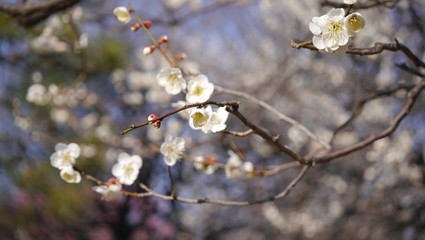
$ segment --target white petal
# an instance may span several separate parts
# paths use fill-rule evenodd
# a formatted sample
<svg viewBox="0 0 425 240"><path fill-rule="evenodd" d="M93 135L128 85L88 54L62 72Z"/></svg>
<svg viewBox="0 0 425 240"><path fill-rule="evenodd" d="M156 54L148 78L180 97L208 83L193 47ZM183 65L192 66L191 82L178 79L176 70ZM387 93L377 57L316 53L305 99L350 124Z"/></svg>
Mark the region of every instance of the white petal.
<svg viewBox="0 0 425 240"><path fill-rule="evenodd" d="M318 36L313 36L312 42L313 40L313 45L320 50L320 49L324 49L325 47L324 43L322 38Z"/></svg>

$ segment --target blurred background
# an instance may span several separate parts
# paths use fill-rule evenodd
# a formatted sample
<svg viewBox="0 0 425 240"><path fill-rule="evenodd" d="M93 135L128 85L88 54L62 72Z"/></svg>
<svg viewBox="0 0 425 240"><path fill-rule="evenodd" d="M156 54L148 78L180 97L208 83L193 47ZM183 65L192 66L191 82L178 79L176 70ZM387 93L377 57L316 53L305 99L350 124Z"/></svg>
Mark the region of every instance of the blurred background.
<svg viewBox="0 0 425 240"><path fill-rule="evenodd" d="M312 36L307 26L312 17L325 14L331 8L311 0L182 0L139 1L81 0L65 10L51 14L42 21L25 23L0 12L0 239L256 239L425 239L425 168L424 164L425 136L425 98L422 94L412 111L394 134L359 152L310 170L286 199L248 207L229 207L210 205L190 205L149 198L122 197L115 201L105 202L91 189L92 183L84 180L79 184L67 184L50 164L49 158L58 142L79 144L82 152L75 166L105 181L112 176L110 170L120 152L140 155L144 160L139 179L160 193L167 194L170 186L167 170L161 155L152 151L151 145L160 146L166 134L172 133L186 140L186 154L193 156L217 156L219 162L226 163L228 149L237 148L260 169L291 161L288 157L280 153L256 136L237 138L222 134L207 134L190 129L187 120L177 115L166 119L160 129L149 127L138 129L124 136L118 134L130 125L145 122L150 113L163 114L173 109L169 104L184 98L169 95L157 84L156 75L166 64L157 52L148 57L142 54L143 47L151 44L142 31L132 33L129 26L117 21L112 12L115 7L131 4L140 16L153 22L152 32L155 37L167 35L174 52L188 54L182 66L192 72L205 74L215 85L248 93L300 122L324 140L329 141L334 130L348 119L357 99L403 82L414 83L418 78L394 66L409 61L400 52L384 52L378 55L362 56L323 54L305 49L296 50L289 46L290 39L310 40ZM300 170L292 168L272 177L228 180L222 170L210 175L197 171L191 162L181 161L172 168L178 194L183 197L234 200L253 200L279 193ZM400 0L392 7L381 6L358 11L366 18L366 27L354 38L354 47L370 47L376 42L393 42L395 38L406 45L421 59L425 59L425 3L421 0ZM403 106L406 91L400 90L395 95L376 99L366 105L361 116L334 139L333 150L348 146L384 129ZM245 100L216 92L212 100L241 100L241 113L273 134L280 134L282 142L303 155L318 147L308 137L266 110ZM226 122L230 130L245 131L244 126L233 116ZM133 186L126 190L141 191ZM4 0L0 4L17 2Z"/></svg>

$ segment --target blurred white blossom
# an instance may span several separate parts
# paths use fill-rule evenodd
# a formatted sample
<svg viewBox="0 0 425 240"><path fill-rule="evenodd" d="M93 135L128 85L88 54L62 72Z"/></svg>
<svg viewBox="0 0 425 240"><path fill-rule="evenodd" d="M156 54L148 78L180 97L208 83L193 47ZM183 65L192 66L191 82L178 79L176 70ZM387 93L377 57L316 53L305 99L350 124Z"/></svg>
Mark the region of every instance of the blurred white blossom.
<svg viewBox="0 0 425 240"><path fill-rule="evenodd" d="M235 153L233 151L229 150L228 153L230 156L227 161L225 168L226 177L230 179L234 179L239 177L243 175L242 169L243 163L239 156Z"/></svg>
<svg viewBox="0 0 425 240"><path fill-rule="evenodd" d="M118 7L113 10L113 14L116 15L118 21L125 23L127 23L131 21L131 16L127 8L125 7Z"/></svg>
<svg viewBox="0 0 425 240"><path fill-rule="evenodd" d="M46 88L42 85L38 83L35 83L28 88L28 91L26 96L26 100L29 102L31 102L38 105L44 105L47 103L48 99L46 93Z"/></svg>
<svg viewBox="0 0 425 240"><path fill-rule="evenodd" d="M81 180L81 176L79 172L75 170L74 170L72 166L70 166L68 167L62 168L60 172L60 175L63 180L69 183L79 183Z"/></svg>
<svg viewBox="0 0 425 240"><path fill-rule="evenodd" d="M204 171L207 175L210 175L214 173L217 168L216 161L217 163L217 159L214 157L208 157L198 156L194 158L194 165L196 169L200 171Z"/></svg>
<svg viewBox="0 0 425 240"><path fill-rule="evenodd" d="M66 144L62 143L58 143L55 147L55 151L50 157L51 165L56 168L61 169L68 168L72 168L80 154L80 147L75 143Z"/></svg>
<svg viewBox="0 0 425 240"><path fill-rule="evenodd" d="M188 92L186 96L186 101L189 103L198 103L206 101L209 99L214 90L214 85L208 81L208 78L204 75L201 74L196 77L188 82Z"/></svg>
<svg viewBox="0 0 425 240"><path fill-rule="evenodd" d="M350 4L349 5L353 4L358 0L344 0L342 1L346 4Z"/></svg>
<svg viewBox="0 0 425 240"><path fill-rule="evenodd" d="M161 144L160 151L162 155L163 153L165 163L169 166L173 166L177 161L178 159L182 157L183 153L185 150L185 140L179 137L175 137L171 134L166 137L165 141Z"/></svg>
<svg viewBox="0 0 425 240"><path fill-rule="evenodd" d="M124 152L123 152L118 155L118 159L116 164L112 167L112 174L117 178L118 178L120 183L126 185L130 185L134 183L138 176L140 168L142 167L142 159L139 155L134 155L130 156L130 155Z"/></svg>
<svg viewBox="0 0 425 240"><path fill-rule="evenodd" d="M164 87L167 93L170 94L175 95L179 93L186 88L186 82L182 75L181 69L177 68L163 68L157 76L157 79L160 86Z"/></svg>
<svg viewBox="0 0 425 240"><path fill-rule="evenodd" d="M121 195L121 192L122 186L119 181L119 180L115 178L110 178L105 184L105 185L98 186L94 186L92 189L96 192L102 195L102 197L101 199L105 201L110 201L116 198Z"/></svg>

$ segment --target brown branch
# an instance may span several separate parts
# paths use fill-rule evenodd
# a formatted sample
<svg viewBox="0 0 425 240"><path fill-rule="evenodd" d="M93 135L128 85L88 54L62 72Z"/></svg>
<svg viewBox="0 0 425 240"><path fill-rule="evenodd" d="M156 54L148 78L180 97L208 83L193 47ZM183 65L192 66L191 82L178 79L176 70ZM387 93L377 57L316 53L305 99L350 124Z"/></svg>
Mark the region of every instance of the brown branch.
<svg viewBox="0 0 425 240"><path fill-rule="evenodd" d="M273 196L265 198L260 200L248 201L237 201L215 200L211 200L207 198L201 199L194 199L178 197L172 198L174 197L157 193L145 185L139 182L139 186L147 192L145 193L139 193L140 197L151 196L161 199L171 201L176 201L184 203L193 204L209 204L229 206L247 206L264 203L266 202L278 200L283 198L287 196L290 192L296 185L305 175L310 166L304 166L297 176L293 179L283 191ZM140 195L142 194L149 194L147 195Z"/></svg>
<svg viewBox="0 0 425 240"><path fill-rule="evenodd" d="M373 47L365 48L355 48L349 47L346 53L354 55L374 55L382 53L384 50L391 51L402 51L405 56L410 60L417 66L420 67L425 68L425 63L415 56L411 50L403 44L398 42L396 38L395 43L386 43L376 42ZM312 41L308 41L304 42L293 38L290 42L291 47L298 49L302 48L306 48L315 51L319 50L313 45Z"/></svg>
<svg viewBox="0 0 425 240"><path fill-rule="evenodd" d="M47 18L51 15L57 12L73 6L82 0L46 0L48 1L36 2L31 2L23 4L21 3L17 4L13 4L2 2L0 2L0 11L15 19L22 25L28 27L32 26Z"/></svg>
<svg viewBox="0 0 425 240"><path fill-rule="evenodd" d="M254 133L260 136L265 140L276 147L280 151L286 154L292 158L293 160L298 161L301 163L304 163L302 158L286 146L281 144L278 140L279 140L279 136L273 136L271 135L261 128L256 126L256 125L251 122L243 115L239 112L238 107L239 106L233 105L231 106L227 106L226 110L233 114L236 117L243 123L248 127L253 130Z"/></svg>
<svg viewBox="0 0 425 240"><path fill-rule="evenodd" d="M370 1L362 2L357 2L353 5L352 9L366 9L378 6L393 7L401 0L368 0ZM328 6L336 8L345 8L349 6L349 5L342 3L342 1L337 1L321 0L320 3L323 6Z"/></svg>
<svg viewBox="0 0 425 240"><path fill-rule="evenodd" d="M375 134L364 140L358 143L348 147L338 150L329 153L322 157L316 158L311 159L313 160L306 161L311 165L327 163L333 160L350 154L366 147L378 140L386 137L393 133L397 128L402 120L409 114L416 100L425 86L425 79L423 79L407 94L407 100L404 106L400 112L393 120L388 128L379 133Z"/></svg>
<svg viewBox="0 0 425 240"><path fill-rule="evenodd" d="M336 137L338 133L347 127L362 113L364 105L368 102L375 99L382 97L390 96L400 90L405 89L409 90L413 88L416 84L406 83L400 83L395 86L391 88L383 90L378 90L375 92L367 96L357 100L355 104L350 117L340 126L335 130L334 131L333 135L330 141L330 144L332 144Z"/></svg>
<svg viewBox="0 0 425 240"><path fill-rule="evenodd" d="M251 129L248 130L244 132L240 132L225 130L221 131L221 133L223 133L239 137L245 137L250 135L254 133L255 132Z"/></svg>
<svg viewBox="0 0 425 240"><path fill-rule="evenodd" d="M291 118L282 113L275 108L265 102L258 99L249 94L242 92L228 89L215 85L215 89L219 92L235 96L241 97L247 100L260 106L276 115L281 121L284 121L290 124L308 136L315 141L322 145L324 149L330 149L330 148L329 144L328 144L313 133L310 131L303 125L294 119Z"/></svg>
<svg viewBox="0 0 425 240"><path fill-rule="evenodd" d="M155 192L143 183L138 183L139 187L147 192L141 193L130 192L125 190L121 190L121 194L122 193L129 196L142 198L145 197L154 197L165 200L172 201L176 201L184 203L195 204L211 204L229 206L246 206L264 203L281 199L287 196L297 183L301 181L304 176L309 168L309 166L304 166L297 176L291 181L283 191L273 196L264 199L251 201L237 201L215 200L210 200L206 198L202 199L196 199L184 198L178 197L174 195L166 195L160 194ZM97 185L103 185L102 181L90 175L76 169L75 170L80 172L80 174L88 180L93 182Z"/></svg>
<svg viewBox="0 0 425 240"><path fill-rule="evenodd" d="M295 167L296 166L300 166L300 163L298 162L290 162L288 163L282 164L271 169L263 171L258 171L258 174L257 172L256 176L263 177L267 177L275 175L289 168Z"/></svg>
<svg viewBox="0 0 425 240"><path fill-rule="evenodd" d="M127 129L121 132L121 135L124 135L133 130L147 125L152 124L158 121L161 121L167 117L187 109L197 107L203 107L207 105L215 105L220 107L227 106L239 106L239 102L233 101L226 101L220 102L212 101L208 100L208 101L202 103L198 103L186 105L175 110L160 116L153 120L147 121L141 124L136 125L132 125Z"/></svg>

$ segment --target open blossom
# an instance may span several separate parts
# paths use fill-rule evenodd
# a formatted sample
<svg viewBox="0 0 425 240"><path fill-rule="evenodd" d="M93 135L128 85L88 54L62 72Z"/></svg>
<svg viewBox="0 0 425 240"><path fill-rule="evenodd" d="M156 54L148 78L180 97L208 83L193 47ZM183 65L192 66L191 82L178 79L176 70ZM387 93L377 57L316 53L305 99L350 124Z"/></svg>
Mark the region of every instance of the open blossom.
<svg viewBox="0 0 425 240"><path fill-rule="evenodd" d="M61 169L60 174L61 178L65 181L69 183L79 183L81 180L81 176L79 172L75 170L74 170L72 166L68 167L66 167Z"/></svg>
<svg viewBox="0 0 425 240"><path fill-rule="evenodd" d="M46 104L47 100L46 95L46 88L42 85L38 83L31 85L28 89L27 96L26 94L26 99L29 103L30 102L34 103L38 105L42 105Z"/></svg>
<svg viewBox="0 0 425 240"><path fill-rule="evenodd" d="M199 157L195 157L194 165L196 169L200 171L204 171L207 175L213 174L217 168L216 161L217 163L217 158L215 157L209 157L197 156Z"/></svg>
<svg viewBox="0 0 425 240"><path fill-rule="evenodd" d="M226 122L229 115L229 113L226 109L226 107L219 107L219 108L213 111L212 114L210 121L209 121L203 126L202 131L206 133L212 132L214 133L219 132L225 129L226 127L225 121Z"/></svg>
<svg viewBox="0 0 425 240"><path fill-rule="evenodd" d="M189 117L189 124L191 128L195 130L200 130L204 128L202 127L208 127L207 123L208 124L212 117L213 113L211 106L208 106L204 108L197 108L192 110Z"/></svg>
<svg viewBox="0 0 425 240"><path fill-rule="evenodd" d="M125 7L118 7L113 10L113 14L117 16L118 21L125 23L127 23L131 21L131 16L127 8Z"/></svg>
<svg viewBox="0 0 425 240"><path fill-rule="evenodd" d="M356 2L358 1L356 0L343 0L344 3L347 4L351 5L355 3Z"/></svg>
<svg viewBox="0 0 425 240"><path fill-rule="evenodd" d="M320 50L324 50L327 52L332 52L338 49L339 47L344 46L348 43L350 35L347 30L345 23L345 11L341 8L336 9L332 9L326 14L322 16L313 18L309 25L310 31L314 34L313 41L314 46Z"/></svg>
<svg viewBox="0 0 425 240"><path fill-rule="evenodd" d="M243 163L239 156L235 153L233 151L229 150L228 153L230 155L225 166L225 171L227 178L232 179L234 179L240 177L242 174L243 173L241 168L242 168Z"/></svg>
<svg viewBox="0 0 425 240"><path fill-rule="evenodd" d="M92 188L95 192L96 192L102 195L102 200L108 201L112 200L121 195L121 192L122 186L119 181L119 180L115 178L111 178L104 184L106 185L96 186Z"/></svg>
<svg viewBox="0 0 425 240"><path fill-rule="evenodd" d="M209 99L214 90L214 85L208 81L208 78L204 75L201 74L196 77L188 82L188 92L186 96L186 101L189 103L198 103L206 101Z"/></svg>
<svg viewBox="0 0 425 240"><path fill-rule="evenodd" d="M129 154L123 152L118 155L118 161L112 168L112 174L116 177L117 177L120 183L126 185L130 185L134 183L138 176L140 168L142 167L142 159L139 155L134 155L130 156Z"/></svg>
<svg viewBox="0 0 425 240"><path fill-rule="evenodd" d="M186 88L186 82L184 78L182 77L182 73L180 69L178 68L163 68L157 76L157 79L160 86L164 87L167 93L170 94L175 95L179 93Z"/></svg>
<svg viewBox="0 0 425 240"><path fill-rule="evenodd" d="M162 144L160 148L160 151L162 155L163 153L165 163L169 166L173 166L182 155L185 150L185 142L183 138L177 137L172 136L171 134L167 136L165 140Z"/></svg>
<svg viewBox="0 0 425 240"><path fill-rule="evenodd" d="M61 170L65 168L72 168L80 154L80 147L75 143L66 144L62 143L58 143L55 147L55 151L50 157L51 164L52 166Z"/></svg>
<svg viewBox="0 0 425 240"><path fill-rule="evenodd" d="M345 17L345 24L347 28L348 33L352 36L356 33L360 31L365 25L365 21L363 17L360 13L354 12L356 13L352 13Z"/></svg>

